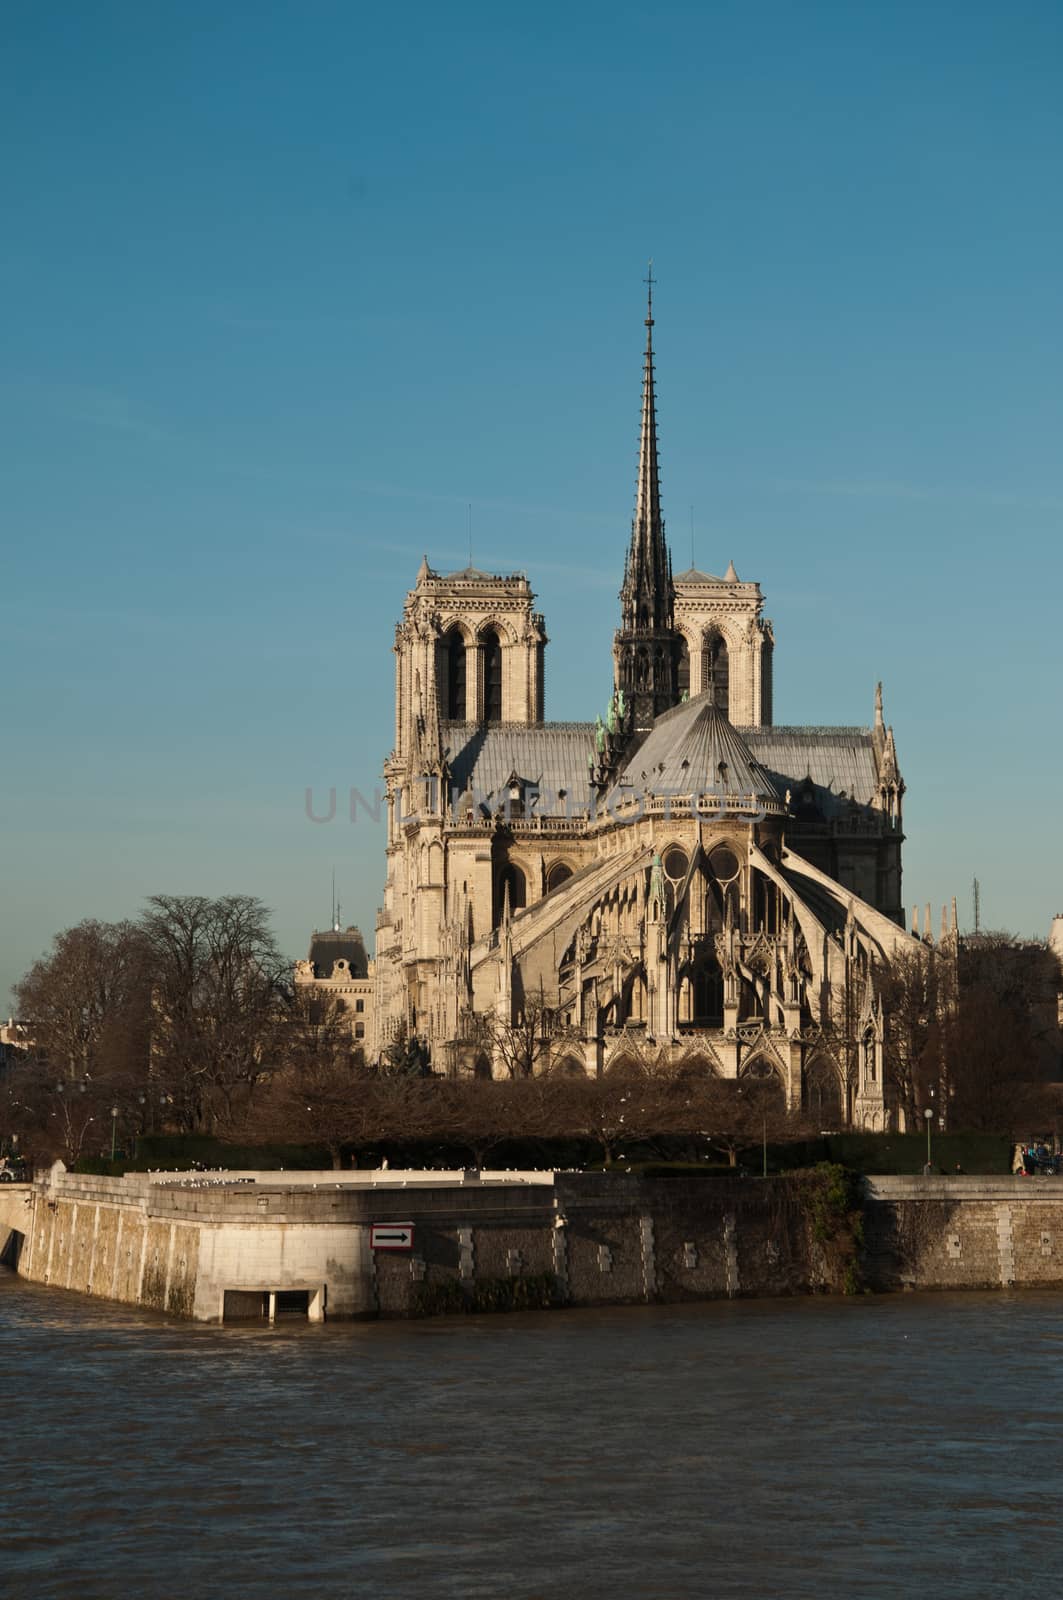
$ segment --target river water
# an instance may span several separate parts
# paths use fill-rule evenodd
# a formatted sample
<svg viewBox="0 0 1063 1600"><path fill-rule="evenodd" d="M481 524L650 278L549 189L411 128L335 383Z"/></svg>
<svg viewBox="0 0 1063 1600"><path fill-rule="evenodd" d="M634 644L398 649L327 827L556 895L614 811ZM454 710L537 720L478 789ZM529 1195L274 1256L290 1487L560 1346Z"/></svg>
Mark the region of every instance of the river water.
<svg viewBox="0 0 1063 1600"><path fill-rule="evenodd" d="M1063 1296L1037 1293L747 1302L402 1323L200 1327L80 1298L0 1274L4 1489L0 1544L0 1593L58 1600L133 1597L383 1597L387 1600L570 1600L744 1596L986 1596L1059 1586Z"/></svg>

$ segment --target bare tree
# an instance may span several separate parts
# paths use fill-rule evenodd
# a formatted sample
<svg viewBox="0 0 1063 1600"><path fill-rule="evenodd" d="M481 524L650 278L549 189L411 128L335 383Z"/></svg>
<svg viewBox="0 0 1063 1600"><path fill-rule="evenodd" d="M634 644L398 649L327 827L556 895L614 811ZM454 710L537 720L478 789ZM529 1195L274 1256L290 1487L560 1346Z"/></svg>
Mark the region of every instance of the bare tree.
<svg viewBox="0 0 1063 1600"><path fill-rule="evenodd" d="M444 1139L467 1149L475 1165L484 1166L493 1150L510 1141L553 1137L568 1131L558 1113L559 1097L554 1079L542 1075L533 1079L506 1080L458 1079L426 1085L422 1101L422 1136Z"/></svg>
<svg viewBox="0 0 1063 1600"><path fill-rule="evenodd" d="M141 924L148 951L152 988L152 1071L173 1097L176 1118L185 1131L227 1131L242 1116L257 1084L270 1069L283 1023L287 970L275 944L265 906L251 896L215 898L161 895L152 897Z"/></svg>
<svg viewBox="0 0 1063 1600"><path fill-rule="evenodd" d="M961 942L958 953L959 1000L962 1006L969 996L980 996L979 1003L991 999L1013 1022L1016 1049L1023 1051L1025 1077L1031 1081L1057 1079L1063 1064L1059 1002L1063 981L1059 959L1046 941L1023 939L1002 930L966 936Z"/></svg>
<svg viewBox="0 0 1063 1600"><path fill-rule="evenodd" d="M380 1058L380 1069L386 1073L420 1077L429 1075L431 1068L429 1052L423 1041L416 1036L409 1037L404 1019L394 1036L385 1047Z"/></svg>
<svg viewBox="0 0 1063 1600"><path fill-rule="evenodd" d="M563 1023L559 1013L546 1005L541 995L526 997L517 1010L514 1020L504 1021L491 1012L469 1014L466 1020L467 1040L502 1065L507 1077L512 1080L526 1080L545 1072L550 1066L558 1048L567 1040L580 1040L579 1031Z"/></svg>
<svg viewBox="0 0 1063 1600"><path fill-rule="evenodd" d="M1014 1012L999 996L983 988L965 991L955 1015L948 1020L944 1040L951 1092L950 1119L957 1127L977 1131L1027 1135L1032 1131L1029 1121L1036 1098L1037 1078L1031 1032L1026 1016Z"/></svg>
<svg viewBox="0 0 1063 1600"><path fill-rule="evenodd" d="M18 1065L3 1076L1 1108L3 1134L31 1164L44 1164L61 1157L70 1167L85 1153L100 1154L109 1146L111 1120L109 1114L110 1095L105 1084L84 1073L76 1077L56 1073L41 1063L30 1061Z"/></svg>
<svg viewBox="0 0 1063 1600"><path fill-rule="evenodd" d="M50 1072L75 1080L87 1074L94 1078L104 1072L126 1070L145 1061L149 994L144 941L137 926L128 922L110 924L89 919L57 935L50 953L38 960L13 990L19 1016L27 1025L38 1058L47 1062Z"/></svg>
<svg viewBox="0 0 1063 1600"><path fill-rule="evenodd" d="M292 1141L326 1147L334 1169L340 1169L348 1158L356 1162L359 1151L367 1146L444 1135L448 1119L434 1115L424 1096L437 1086L406 1075L382 1075L350 1061L307 1058L275 1074L256 1096L245 1125L245 1135L258 1139Z"/></svg>
<svg viewBox="0 0 1063 1600"><path fill-rule="evenodd" d="M949 994L947 976L942 969L942 959L930 950L898 953L878 966L876 973L885 1019L885 1034L883 1046L884 1076L889 1097L902 1109L908 1130L922 1125L922 1113L933 1092L945 1085L947 1068L943 1053L943 1029Z"/></svg>
<svg viewBox="0 0 1063 1600"><path fill-rule="evenodd" d="M678 1093L671 1097L670 1130L703 1138L710 1149L726 1157L729 1165L736 1168L740 1152L758 1143L783 1141L803 1136L807 1130L801 1113L787 1113L781 1085L774 1075L764 1078L749 1076L738 1082L706 1075L678 1080Z"/></svg>
<svg viewBox="0 0 1063 1600"><path fill-rule="evenodd" d="M624 1146L666 1131L667 1119L662 1094L661 1079L635 1070L628 1074L613 1073L598 1079L567 1076L553 1080L550 1104L552 1131L556 1136L589 1138L599 1145L604 1163L612 1164Z"/></svg>

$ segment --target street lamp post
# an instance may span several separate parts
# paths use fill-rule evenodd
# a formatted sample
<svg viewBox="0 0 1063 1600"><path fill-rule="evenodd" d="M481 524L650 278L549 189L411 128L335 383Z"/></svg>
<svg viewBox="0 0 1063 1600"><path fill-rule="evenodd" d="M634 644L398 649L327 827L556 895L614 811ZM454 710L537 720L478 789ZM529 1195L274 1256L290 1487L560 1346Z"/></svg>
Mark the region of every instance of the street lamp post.
<svg viewBox="0 0 1063 1600"><path fill-rule="evenodd" d="M927 1108L924 1112L924 1116L926 1120L927 1142L927 1165L928 1169L932 1165L931 1154L931 1137L932 1123L934 1114L932 1108Z"/></svg>
<svg viewBox="0 0 1063 1600"><path fill-rule="evenodd" d="M119 1113L119 1108L113 1105L111 1109L112 1127L112 1136L111 1161L114 1162L116 1153L116 1134L117 1120Z"/></svg>

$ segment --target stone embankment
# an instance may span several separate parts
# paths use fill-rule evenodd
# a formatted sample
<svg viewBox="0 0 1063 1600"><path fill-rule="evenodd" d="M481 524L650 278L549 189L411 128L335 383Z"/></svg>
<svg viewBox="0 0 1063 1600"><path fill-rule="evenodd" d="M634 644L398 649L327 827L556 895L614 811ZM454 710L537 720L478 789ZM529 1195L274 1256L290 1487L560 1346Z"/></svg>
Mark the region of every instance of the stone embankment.
<svg viewBox="0 0 1063 1600"><path fill-rule="evenodd" d="M1063 1177L958 1177L877 1177L866 1180L864 1275L877 1289L927 1288L1063 1287Z"/></svg>
<svg viewBox="0 0 1063 1600"><path fill-rule="evenodd" d="M520 1303L519 1285L547 1284L556 1303L592 1305L795 1294L841 1287L838 1264L795 1185L785 1178L712 1180L573 1173L263 1173L130 1175L118 1179L77 1176L56 1168L33 1184L0 1186L0 1252L4 1261L33 1281L207 1322L296 1311L312 1319L412 1315L487 1295L490 1304ZM1063 1285L1063 1179L880 1178L867 1180L859 1276L872 1289Z"/></svg>

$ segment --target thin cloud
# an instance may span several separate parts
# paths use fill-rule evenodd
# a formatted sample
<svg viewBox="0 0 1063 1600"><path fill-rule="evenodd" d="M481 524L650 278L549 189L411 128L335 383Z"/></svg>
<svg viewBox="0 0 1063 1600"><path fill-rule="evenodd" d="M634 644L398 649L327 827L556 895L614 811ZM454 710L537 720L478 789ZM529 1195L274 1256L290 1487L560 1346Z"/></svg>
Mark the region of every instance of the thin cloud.
<svg viewBox="0 0 1063 1600"><path fill-rule="evenodd" d="M316 317L288 317L264 315L257 316L225 312L214 312L210 318L216 325L239 331L262 332L275 332L342 329L363 329L369 325L370 319L359 317L320 316ZM374 327L378 319L372 319Z"/></svg>
<svg viewBox="0 0 1063 1600"><path fill-rule="evenodd" d="M162 424L127 394L110 388L73 382L30 378L5 380L2 391L22 404L35 402L54 416L81 425L159 442L170 442L179 437L173 429Z"/></svg>
<svg viewBox="0 0 1063 1600"><path fill-rule="evenodd" d="M898 480L782 480L774 486L779 493L798 493L836 497L900 500L926 503L987 505L1007 509L1047 511L1053 513L1063 512L1063 498L1052 496L1033 496L941 486L910 484Z"/></svg>

